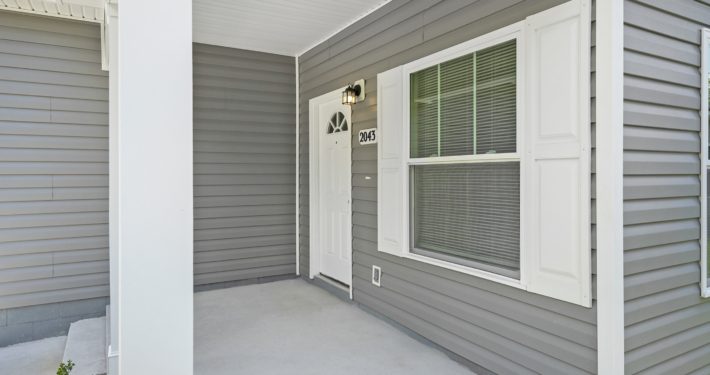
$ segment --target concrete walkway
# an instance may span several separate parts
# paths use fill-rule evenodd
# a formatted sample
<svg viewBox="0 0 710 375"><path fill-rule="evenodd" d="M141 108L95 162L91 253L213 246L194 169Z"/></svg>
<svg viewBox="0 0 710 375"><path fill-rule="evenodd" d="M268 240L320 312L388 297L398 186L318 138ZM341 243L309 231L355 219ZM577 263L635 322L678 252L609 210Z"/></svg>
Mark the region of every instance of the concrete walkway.
<svg viewBox="0 0 710 375"><path fill-rule="evenodd" d="M56 337L18 344L6 347L0 348L0 374L7 375L55 375L58 367L62 360L62 356L65 348L66 336Z"/></svg>
<svg viewBox="0 0 710 375"><path fill-rule="evenodd" d="M399 375L434 374L441 375L472 374L468 369L449 358L443 353L414 339L383 321L311 284L299 279L195 293L195 375L245 374L378 374Z"/></svg>

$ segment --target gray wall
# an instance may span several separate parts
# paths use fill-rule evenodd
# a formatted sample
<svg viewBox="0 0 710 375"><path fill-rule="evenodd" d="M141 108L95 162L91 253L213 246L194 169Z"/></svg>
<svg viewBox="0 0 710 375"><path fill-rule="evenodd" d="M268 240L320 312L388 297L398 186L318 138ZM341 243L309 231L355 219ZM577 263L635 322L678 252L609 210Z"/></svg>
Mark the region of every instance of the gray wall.
<svg viewBox="0 0 710 375"><path fill-rule="evenodd" d="M0 11L0 345L65 332L69 321L103 313L108 291L108 161L107 74L101 70L99 25L23 15Z"/></svg>
<svg viewBox="0 0 710 375"><path fill-rule="evenodd" d="M710 373L710 300L700 298L700 248L699 197L700 107L700 30L702 25L710 25L710 4L690 0L626 1L625 6L625 101L624 112L625 128L624 177L625 269L626 369L629 374L638 373L663 374Z"/></svg>
<svg viewBox="0 0 710 375"><path fill-rule="evenodd" d="M291 57L194 43L193 50L194 72L194 249L194 281L196 285L233 282L243 280L295 274L295 59Z"/></svg>
<svg viewBox="0 0 710 375"><path fill-rule="evenodd" d="M489 370L502 374L544 373L549 374L596 373L596 307L588 309L471 276L378 252L376 241L376 145L362 146L353 138L352 160L353 202L354 300L399 323L451 351ZM361 129L376 127L376 74L510 24L562 2L558 0L534 1L506 0L469 2L463 1L416 1L394 0L300 57L300 131L301 273L308 275L308 100L361 78L366 80L367 99L353 107L353 136ZM372 264L382 266L382 287L378 288L369 283Z"/></svg>

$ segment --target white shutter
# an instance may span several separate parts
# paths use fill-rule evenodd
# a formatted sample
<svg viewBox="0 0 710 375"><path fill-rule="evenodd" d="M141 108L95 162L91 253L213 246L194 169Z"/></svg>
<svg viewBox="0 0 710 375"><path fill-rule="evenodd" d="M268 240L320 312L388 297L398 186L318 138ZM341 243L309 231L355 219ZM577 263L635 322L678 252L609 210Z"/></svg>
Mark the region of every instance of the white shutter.
<svg viewBox="0 0 710 375"><path fill-rule="evenodd" d="M526 94L525 151L523 163L525 183L524 255L525 259L524 276L529 291L585 306L591 306L590 181L590 9L588 1L575 0L526 18Z"/></svg>
<svg viewBox="0 0 710 375"><path fill-rule="evenodd" d="M406 138L406 128L403 117L404 100L402 68L399 67L377 75L377 95L378 149L378 250L398 256L402 256L406 251L406 225L408 221L406 215L406 187L405 180L406 176L405 157L406 148L404 142Z"/></svg>

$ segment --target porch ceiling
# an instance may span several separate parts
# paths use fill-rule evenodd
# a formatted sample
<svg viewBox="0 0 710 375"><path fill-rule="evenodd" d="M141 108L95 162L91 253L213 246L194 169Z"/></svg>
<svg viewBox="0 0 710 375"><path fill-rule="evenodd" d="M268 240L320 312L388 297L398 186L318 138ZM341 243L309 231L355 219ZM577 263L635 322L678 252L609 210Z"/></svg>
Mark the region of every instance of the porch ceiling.
<svg viewBox="0 0 710 375"><path fill-rule="evenodd" d="M197 42L292 56L298 55L363 16L389 2L389 0L370 0L348 1L320 0L297 1L289 0L193 0L193 40Z"/></svg>

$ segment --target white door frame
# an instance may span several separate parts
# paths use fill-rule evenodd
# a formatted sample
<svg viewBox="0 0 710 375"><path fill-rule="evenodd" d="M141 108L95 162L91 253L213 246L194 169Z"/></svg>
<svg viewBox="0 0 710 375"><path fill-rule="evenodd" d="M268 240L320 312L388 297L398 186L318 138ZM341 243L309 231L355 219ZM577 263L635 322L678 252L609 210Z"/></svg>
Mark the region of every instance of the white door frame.
<svg viewBox="0 0 710 375"><path fill-rule="evenodd" d="M342 93L346 87L343 87L309 100L309 278L312 279L319 275L321 270L321 258L320 239L320 198L319 189L320 175L319 171L320 143L319 111L317 106L332 100L336 97L340 99ZM347 251L350 253L351 264L348 281L349 287L349 295L351 299L353 295L352 276L352 230L350 232ZM349 124L351 134L348 138L351 152L348 155L349 169L351 169L352 161L352 124ZM352 209L347 219L347 225L352 228ZM352 170L349 174L349 183L350 189L352 192ZM349 202L352 208L352 197Z"/></svg>

